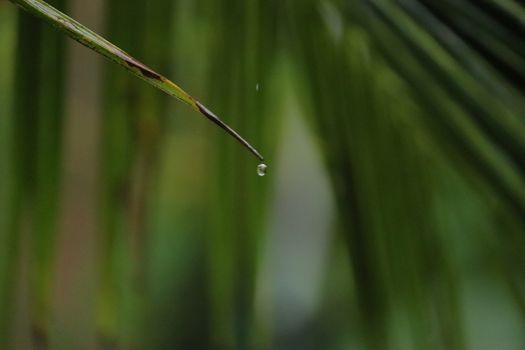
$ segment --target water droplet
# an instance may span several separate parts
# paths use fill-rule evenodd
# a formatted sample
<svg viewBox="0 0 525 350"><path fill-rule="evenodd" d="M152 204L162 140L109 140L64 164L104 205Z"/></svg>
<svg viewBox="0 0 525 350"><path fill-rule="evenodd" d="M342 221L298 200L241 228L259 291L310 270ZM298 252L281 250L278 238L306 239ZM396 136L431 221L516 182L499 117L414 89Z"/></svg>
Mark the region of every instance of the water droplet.
<svg viewBox="0 0 525 350"><path fill-rule="evenodd" d="M262 163L257 166L257 174L262 177L266 175L267 167L267 165L263 163Z"/></svg>
<svg viewBox="0 0 525 350"><path fill-rule="evenodd" d="M259 83L257 83L256 86L256 91L259 91Z"/></svg>

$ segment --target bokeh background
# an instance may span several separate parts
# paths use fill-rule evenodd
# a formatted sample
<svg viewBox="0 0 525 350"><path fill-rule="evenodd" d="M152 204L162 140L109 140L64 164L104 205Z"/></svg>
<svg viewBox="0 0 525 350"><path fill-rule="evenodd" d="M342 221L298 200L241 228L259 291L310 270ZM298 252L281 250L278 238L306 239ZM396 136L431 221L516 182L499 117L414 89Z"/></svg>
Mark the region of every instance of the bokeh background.
<svg viewBox="0 0 525 350"><path fill-rule="evenodd" d="M268 176L261 178L256 175L257 160L230 137L202 117L5 1L0 0L0 349L183 349L244 350L435 349L516 350L525 348L525 7L516 0L53 0L48 1L184 87L253 143L267 157Z"/></svg>

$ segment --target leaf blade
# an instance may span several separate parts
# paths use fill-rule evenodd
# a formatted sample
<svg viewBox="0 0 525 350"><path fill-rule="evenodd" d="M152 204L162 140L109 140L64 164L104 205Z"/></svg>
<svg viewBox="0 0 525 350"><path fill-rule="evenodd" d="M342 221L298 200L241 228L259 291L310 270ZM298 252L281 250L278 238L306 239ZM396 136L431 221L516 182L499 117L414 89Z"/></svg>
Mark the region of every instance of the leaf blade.
<svg viewBox="0 0 525 350"><path fill-rule="evenodd" d="M176 84L133 57L129 54L91 30L45 2L40 0L9 0L23 9L42 19L81 44L89 48L126 69L139 78L151 85L186 104L201 114L214 123L233 137L260 160L264 160L261 154L248 142L244 138L198 101Z"/></svg>

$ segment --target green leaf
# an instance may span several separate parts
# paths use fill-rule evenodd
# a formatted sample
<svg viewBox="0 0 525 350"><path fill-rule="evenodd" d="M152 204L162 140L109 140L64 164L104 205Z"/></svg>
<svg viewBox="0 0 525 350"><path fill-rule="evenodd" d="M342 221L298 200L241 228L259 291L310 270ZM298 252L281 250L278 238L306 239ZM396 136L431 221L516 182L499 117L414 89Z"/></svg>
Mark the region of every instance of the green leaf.
<svg viewBox="0 0 525 350"><path fill-rule="evenodd" d="M135 75L153 86L178 99L193 108L228 133L237 140L258 158L264 160L260 153L234 130L221 120L212 112L176 84L131 56L127 53L76 21L43 1L39 0L10 0L14 3L31 13L43 19L78 42L102 55L112 61L125 68Z"/></svg>

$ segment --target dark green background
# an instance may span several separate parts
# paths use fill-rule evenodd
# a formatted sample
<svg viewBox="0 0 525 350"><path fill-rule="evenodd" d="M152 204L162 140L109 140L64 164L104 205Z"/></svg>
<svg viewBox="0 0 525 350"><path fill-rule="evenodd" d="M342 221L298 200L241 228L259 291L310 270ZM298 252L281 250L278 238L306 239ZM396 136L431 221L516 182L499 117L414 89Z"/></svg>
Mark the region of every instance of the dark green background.
<svg viewBox="0 0 525 350"><path fill-rule="evenodd" d="M525 348L525 8L516 0L53 0L52 4L183 86L255 145L267 157L268 176L256 176L257 161L230 137L197 114L8 3L0 0L0 349L182 349L245 350L433 349L516 350Z"/></svg>

